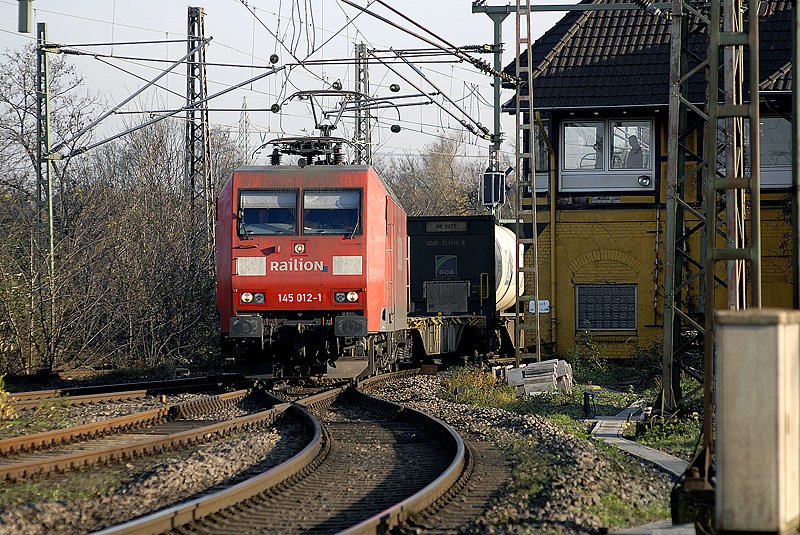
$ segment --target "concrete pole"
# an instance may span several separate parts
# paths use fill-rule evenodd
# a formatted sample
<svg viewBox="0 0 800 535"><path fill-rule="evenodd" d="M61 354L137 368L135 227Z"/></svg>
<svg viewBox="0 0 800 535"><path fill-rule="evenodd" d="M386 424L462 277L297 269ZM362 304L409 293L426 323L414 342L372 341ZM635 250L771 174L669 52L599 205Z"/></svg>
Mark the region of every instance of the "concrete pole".
<svg viewBox="0 0 800 535"><path fill-rule="evenodd" d="M499 154L502 142L501 117L501 88L502 81L499 76L495 76L493 86L493 99L494 129L492 137L492 159L499 164ZM499 72L503 69L502 51L503 53L502 30L502 23L509 13L505 12L498 13L495 12L486 14L492 19L494 28L493 52L494 60L493 68Z"/></svg>

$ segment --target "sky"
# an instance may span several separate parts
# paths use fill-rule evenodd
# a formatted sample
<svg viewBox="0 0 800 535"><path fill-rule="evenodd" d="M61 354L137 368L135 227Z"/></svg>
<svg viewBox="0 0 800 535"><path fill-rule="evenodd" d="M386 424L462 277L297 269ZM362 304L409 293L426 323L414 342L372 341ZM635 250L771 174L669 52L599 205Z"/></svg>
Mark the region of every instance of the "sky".
<svg viewBox="0 0 800 535"><path fill-rule="evenodd" d="M265 72L271 54L278 54L277 67L303 60L327 60L304 67L295 66L246 85L209 102L211 125L229 130L237 140L245 99L249 126L248 146L251 153L264 142L282 136L317 135L308 104L287 97L299 90L321 90L338 80L346 90L355 89L354 66L338 60L353 58L355 43L364 42L371 50L430 48L429 44L339 0L207 0L203 1L159 0L34 0L33 34L17 33L18 0L0 0L0 52L32 44L37 22L47 22L48 40L101 56L66 56L85 77L85 90L103 101L107 110L119 104L186 53L187 9L191 5L205 8L205 36L212 38L206 53L208 89L210 95ZM419 94L414 85L425 92L441 91L450 98L435 97L442 107L433 104L392 107L376 112L377 121L372 134L376 157L416 152L443 137L463 137L458 155L465 158L487 158L489 142L472 135L465 135L459 121L466 115L492 129L492 79L466 63L440 62L453 57L438 56L435 63L412 59L421 74L411 66L397 62L391 64L396 73L380 64L368 67L372 98ZM406 20L379 3L371 2L370 10L418 34L439 42L416 23L455 46L490 44L493 39L493 23L487 15L471 13L471 0L389 0L385 2L414 22ZM186 89L186 68L181 65L159 80L160 88L152 87L124 106L116 113L99 125L97 138L114 135L143 111L177 109L184 105ZM514 58L515 18L512 13L503 23L504 65ZM533 13L533 34L536 39L565 13ZM353 118L343 117L334 135L352 137ZM503 127L507 139L513 140L514 119L504 116ZM279 115L268 111L274 103L283 103ZM393 101L410 103L428 100L419 97ZM575 3L575 0L540 0L544 3ZM151 44L125 45L131 41L159 41ZM513 146L508 141L503 148L513 158ZM265 161L266 152L254 155L257 163ZM491 54L472 54L492 63ZM390 132L391 125L401 126L400 134ZM389 90L392 83L401 86L397 94ZM332 107L333 99L328 98L321 104ZM364 7L367 0L349 0ZM503 100L510 98L512 92L505 90ZM489 0L488 5L505 5ZM182 114L171 120L180 121Z"/></svg>

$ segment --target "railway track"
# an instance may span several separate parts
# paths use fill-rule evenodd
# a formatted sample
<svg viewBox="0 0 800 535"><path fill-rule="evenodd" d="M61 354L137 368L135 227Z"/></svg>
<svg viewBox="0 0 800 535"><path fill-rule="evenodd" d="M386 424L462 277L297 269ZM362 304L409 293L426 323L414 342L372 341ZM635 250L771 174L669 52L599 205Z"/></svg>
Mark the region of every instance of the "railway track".
<svg viewBox="0 0 800 535"><path fill-rule="evenodd" d="M236 431L240 441L252 431L271 424L281 415L283 423L303 421L293 432L307 440L295 444L297 454L279 465L276 460L259 462L197 494L189 500L106 529L97 533L240 533L261 532L288 533L376 533L397 528L445 533L456 530L483 508L506 474L497 453L478 443L466 444L452 428L421 412L369 396L362 391L415 372L400 372L363 381L357 390L350 385L279 388L281 396L299 400L288 404L278 397L268 400L275 408L225 422L201 420L218 407L241 400L246 391L234 392L90 425L54 432L0 441L0 477L12 481L43 472L62 472L84 466L156 454L165 448L204 441ZM159 502L149 502L153 511Z"/></svg>
<svg viewBox="0 0 800 535"><path fill-rule="evenodd" d="M63 471L155 453L171 447L182 446L207 440L211 437L257 426L271 424L277 415L285 409L286 405L227 421L209 421L196 418L240 401L250 392L242 390L219 395L202 397L196 400L158 409L133 414L96 423L8 439L0 441L0 480L15 481L32 475Z"/></svg>
<svg viewBox="0 0 800 535"><path fill-rule="evenodd" d="M217 389L223 386L241 386L251 385L252 381L240 374L226 374L228 375L208 376L144 382L86 386L61 389L38 390L24 392L10 393L15 409L20 411L33 409L48 403L61 403L69 405L80 405L111 402L124 402L151 396L180 392L189 392L210 389Z"/></svg>
<svg viewBox="0 0 800 535"><path fill-rule="evenodd" d="M312 438L302 451L283 464L231 487L97 533L157 533L173 530L178 533L246 533L255 532L296 533L375 533L404 523L412 512L422 510L439 500L447 500L448 489L464 475L467 457L463 441L449 426L418 411L372 397L354 388L339 387L306 398L293 404L288 411L303 419Z"/></svg>

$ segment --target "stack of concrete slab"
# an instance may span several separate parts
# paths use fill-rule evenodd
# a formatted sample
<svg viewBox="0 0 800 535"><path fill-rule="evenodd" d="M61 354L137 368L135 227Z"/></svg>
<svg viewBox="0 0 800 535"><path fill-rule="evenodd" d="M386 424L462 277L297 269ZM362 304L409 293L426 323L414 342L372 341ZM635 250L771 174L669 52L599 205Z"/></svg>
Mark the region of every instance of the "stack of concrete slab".
<svg viewBox="0 0 800 535"><path fill-rule="evenodd" d="M505 378L509 385L517 387L518 394L522 396L538 394L557 390L561 390L568 393L572 393L573 383L571 365L563 360L552 359L545 361L533 363L518 367L509 366L493 368L493 371L498 378Z"/></svg>

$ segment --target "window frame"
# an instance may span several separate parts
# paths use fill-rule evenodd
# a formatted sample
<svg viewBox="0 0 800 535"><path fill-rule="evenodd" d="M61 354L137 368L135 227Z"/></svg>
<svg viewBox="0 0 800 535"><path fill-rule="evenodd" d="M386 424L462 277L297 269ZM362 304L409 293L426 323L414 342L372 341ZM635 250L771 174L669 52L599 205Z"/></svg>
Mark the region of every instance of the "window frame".
<svg viewBox="0 0 800 535"><path fill-rule="evenodd" d="M528 138L533 140L533 150L529 151L534 157L536 170L535 168L536 193L547 193L550 188L551 171L550 168L550 153L548 144L541 135L540 129L538 124L535 120L531 125L531 131L533 134ZM550 119L542 119L542 124L545 132L545 136L551 136Z"/></svg>
<svg viewBox="0 0 800 535"><path fill-rule="evenodd" d="M359 236L363 234L364 220L364 212L363 208L364 198L364 192L363 188L303 188L299 196L300 223L301 235L306 236ZM308 232L305 225L306 211L306 195L317 193L335 193L338 192L355 192L358 196L358 204L356 210L356 220L354 229L352 231L322 232Z"/></svg>
<svg viewBox="0 0 800 535"><path fill-rule="evenodd" d="M589 332L630 332L638 330L638 284L634 283L604 284L594 283L588 283L584 284L575 284L575 314L576 332L588 331ZM593 327L589 321L588 327L582 324L582 319L587 319L581 317L581 289L586 288L594 288L615 289L632 288L633 292L633 299L632 303L633 317L633 324L615 327L609 327L604 324L600 327Z"/></svg>
<svg viewBox="0 0 800 535"><path fill-rule="evenodd" d="M239 189L237 203L237 235L241 237L262 236L296 236L300 224L298 206L298 200L300 197L300 190L296 188L247 188L245 189ZM294 228L289 232L261 232L245 231L245 225L246 225L244 213L245 208L243 200L250 193L290 193L294 194ZM270 209L270 207L267 206L263 207L250 207L259 209L263 208Z"/></svg>
<svg viewBox="0 0 800 535"><path fill-rule="evenodd" d="M651 193L655 190L656 162L655 119L650 117L636 117L582 118L570 117L559 122L559 154L558 177L559 191L567 193L574 192L587 192L592 193L613 192ZM650 143L645 167L640 169L612 168L612 144L614 123L645 123L649 130ZM601 168L581 169L566 169L566 130L571 124L594 125L602 125L602 154L603 164Z"/></svg>

